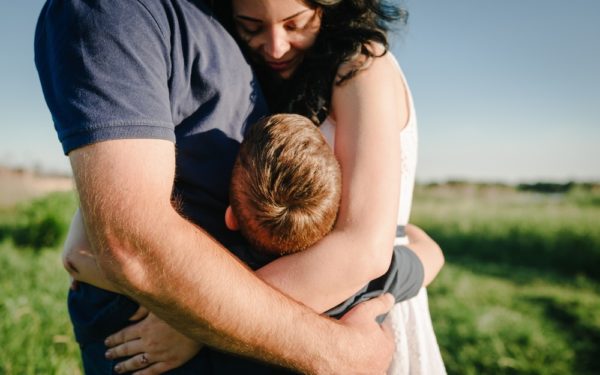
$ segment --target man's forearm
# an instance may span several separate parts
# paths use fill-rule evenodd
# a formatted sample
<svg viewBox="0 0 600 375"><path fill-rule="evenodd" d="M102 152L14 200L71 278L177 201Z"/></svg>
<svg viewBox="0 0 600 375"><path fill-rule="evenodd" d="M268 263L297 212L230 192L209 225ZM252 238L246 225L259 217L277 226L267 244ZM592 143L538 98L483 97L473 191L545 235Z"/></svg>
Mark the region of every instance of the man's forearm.
<svg viewBox="0 0 600 375"><path fill-rule="evenodd" d="M195 339L215 347L309 372L319 369L354 368L362 358L362 366L372 366L367 351L375 355L375 349L364 349L359 341L383 339L376 326L361 331L321 317L280 294L255 277L250 271L209 236L179 216L170 203L175 161L173 145L169 142L154 140L121 140L93 144L70 154L86 229L98 264L105 275L125 293L149 308L171 325Z"/></svg>
<svg viewBox="0 0 600 375"><path fill-rule="evenodd" d="M174 144L160 140L127 139L95 143L73 151L69 154L80 199L82 215L93 252L103 273L125 293L153 311L171 325L192 338L218 348L289 367L305 372L348 373L384 372L393 351L393 341L375 322L375 316L385 313L392 306L381 299L358 307L338 322L321 317L308 309L290 300L264 283L207 234L182 218L170 204L175 170Z"/></svg>

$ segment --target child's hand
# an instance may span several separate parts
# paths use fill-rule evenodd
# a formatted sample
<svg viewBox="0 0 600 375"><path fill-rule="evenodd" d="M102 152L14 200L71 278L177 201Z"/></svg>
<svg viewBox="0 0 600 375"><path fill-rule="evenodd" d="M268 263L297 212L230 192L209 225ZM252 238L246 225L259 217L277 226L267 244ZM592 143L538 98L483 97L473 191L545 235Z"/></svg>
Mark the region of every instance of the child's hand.
<svg viewBox="0 0 600 375"><path fill-rule="evenodd" d="M110 359L114 359L131 356L132 357L119 363L115 367L115 371L119 373L132 372L137 375L159 374L183 365L200 351L202 345L190 339L177 331L152 313L148 313L142 320L108 337L105 342L108 348L105 356ZM132 321L138 319L145 314L143 307L132 317Z"/></svg>

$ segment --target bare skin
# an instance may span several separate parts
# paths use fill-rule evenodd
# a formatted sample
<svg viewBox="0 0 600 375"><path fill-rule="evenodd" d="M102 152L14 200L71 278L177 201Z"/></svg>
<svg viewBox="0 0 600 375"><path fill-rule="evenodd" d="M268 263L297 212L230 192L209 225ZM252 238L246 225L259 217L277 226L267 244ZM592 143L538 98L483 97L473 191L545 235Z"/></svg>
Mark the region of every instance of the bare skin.
<svg viewBox="0 0 600 375"><path fill-rule="evenodd" d="M150 313L145 319L122 330L107 338L108 358L119 358L133 356L132 358L119 363L119 368L125 371L132 371L139 370L139 375L159 374L165 371L181 366L193 357L202 347L178 332ZM425 266L425 276L423 286L427 286L435 277L443 265L443 258L438 255L442 253L438 245L421 229L413 225L408 225L406 229L407 236L410 242L408 246L419 256ZM147 356L153 364L147 367L140 361L143 354ZM141 308L139 314L146 314L145 308Z"/></svg>
<svg viewBox="0 0 600 375"><path fill-rule="evenodd" d="M174 175L175 155L173 144L167 141L135 139L101 142L75 150L69 154L80 198L82 215L92 252L101 271L117 290L141 303L167 323L197 342L309 373L354 373L383 372L391 357L393 346L391 336L374 323L374 317L392 305L384 298L354 313L351 319L338 322L320 317L308 309L292 301L265 284L207 234L182 218L173 208L170 201Z"/></svg>

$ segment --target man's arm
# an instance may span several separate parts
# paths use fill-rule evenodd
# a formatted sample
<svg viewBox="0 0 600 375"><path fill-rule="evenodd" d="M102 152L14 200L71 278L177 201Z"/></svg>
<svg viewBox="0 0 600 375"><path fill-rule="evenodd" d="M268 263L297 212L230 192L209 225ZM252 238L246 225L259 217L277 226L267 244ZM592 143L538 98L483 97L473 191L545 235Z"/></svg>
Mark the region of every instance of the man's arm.
<svg viewBox="0 0 600 375"><path fill-rule="evenodd" d="M135 299L182 332L197 340L218 348L293 368L309 373L324 372L356 373L361 372L383 372L390 357L393 345L389 337L373 321L374 316L391 306L379 300L380 307L366 306L339 323L319 316L286 298L262 282L207 234L178 215L170 201L174 178L175 152L173 144L167 141L138 139L100 142L73 151L69 154L80 198L82 214L94 255L99 266L108 279L123 293Z"/></svg>

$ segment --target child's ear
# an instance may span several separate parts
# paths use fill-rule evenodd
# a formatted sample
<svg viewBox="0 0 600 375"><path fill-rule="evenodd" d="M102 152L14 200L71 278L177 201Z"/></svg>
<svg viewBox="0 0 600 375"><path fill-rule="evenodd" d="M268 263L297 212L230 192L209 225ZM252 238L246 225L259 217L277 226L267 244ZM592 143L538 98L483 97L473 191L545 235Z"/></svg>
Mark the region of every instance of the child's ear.
<svg viewBox="0 0 600 375"><path fill-rule="evenodd" d="M238 223L236 218L232 211L231 206L228 206L225 213L225 222L226 226L229 230L236 231L239 229Z"/></svg>

